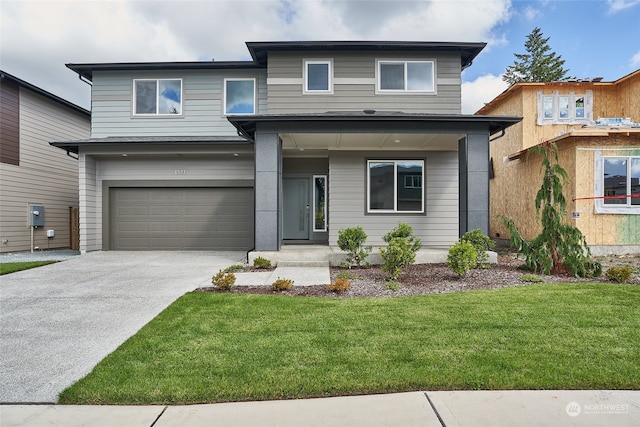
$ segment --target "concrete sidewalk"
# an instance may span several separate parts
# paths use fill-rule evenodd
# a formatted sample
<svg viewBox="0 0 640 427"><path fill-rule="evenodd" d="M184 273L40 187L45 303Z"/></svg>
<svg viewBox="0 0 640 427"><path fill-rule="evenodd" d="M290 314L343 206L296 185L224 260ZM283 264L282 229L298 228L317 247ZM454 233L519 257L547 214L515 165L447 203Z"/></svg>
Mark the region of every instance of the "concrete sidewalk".
<svg viewBox="0 0 640 427"><path fill-rule="evenodd" d="M0 423L1 427L76 426L118 427L123 425L135 427L273 426L283 427L292 426L369 426L402 426L406 427L421 426L449 427L460 426L587 426L637 426L640 421L640 391L546 391L448 391L420 392L298 400L229 403L178 406L94 406L26 405L0 406Z"/></svg>

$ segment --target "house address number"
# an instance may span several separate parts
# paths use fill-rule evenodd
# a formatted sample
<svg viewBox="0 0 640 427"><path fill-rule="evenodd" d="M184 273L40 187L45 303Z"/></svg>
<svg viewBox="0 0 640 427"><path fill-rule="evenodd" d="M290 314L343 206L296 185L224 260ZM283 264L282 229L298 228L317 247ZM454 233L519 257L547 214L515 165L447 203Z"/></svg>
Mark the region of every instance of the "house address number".
<svg viewBox="0 0 640 427"><path fill-rule="evenodd" d="M185 175L187 174L187 170L180 169L176 169L175 171L174 169L174 175Z"/></svg>

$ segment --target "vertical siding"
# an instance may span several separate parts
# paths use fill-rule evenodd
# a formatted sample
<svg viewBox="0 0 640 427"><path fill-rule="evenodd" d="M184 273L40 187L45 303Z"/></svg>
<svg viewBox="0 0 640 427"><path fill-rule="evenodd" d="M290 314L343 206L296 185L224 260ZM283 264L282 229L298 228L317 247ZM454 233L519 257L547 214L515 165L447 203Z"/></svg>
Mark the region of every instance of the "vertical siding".
<svg viewBox="0 0 640 427"><path fill-rule="evenodd" d="M269 83L268 90L268 111L273 114L296 113L308 113L332 111L350 111L368 109L375 109L381 111L401 111L411 113L460 114L461 108L461 71L459 54L451 53L409 53L405 54L364 52L360 53L330 52L273 52L269 53L268 73ZM376 59L416 59L435 60L436 68L436 94L375 94ZM303 94L303 60L316 58L323 59L331 58L333 62L334 80L333 94L321 95Z"/></svg>
<svg viewBox="0 0 640 427"><path fill-rule="evenodd" d="M20 165L1 164L0 173L0 204L0 238L8 242L0 245L0 252L29 250L31 246L28 222L28 204L36 204L45 206L45 226L34 230L34 246L44 249L53 248L66 248L70 246L69 207L78 207L78 164L76 160L68 156L65 151L49 145L50 141L70 140L84 138L89 135L89 117L67 108L54 101L26 89L20 88ZM45 236L48 229L55 230L55 237L50 239Z"/></svg>
<svg viewBox="0 0 640 427"><path fill-rule="evenodd" d="M256 77L258 91L257 98L259 114L265 114L267 106L266 99L266 72L262 70L187 70L171 72L95 72L93 76L92 95L92 137L99 138L117 136L234 136L238 134L223 114L223 80L228 77ZM133 117L133 80L141 78L181 78L183 86L183 114L179 116Z"/></svg>
<svg viewBox="0 0 640 427"><path fill-rule="evenodd" d="M400 222L408 222L414 229L415 233L422 241L424 247L447 247L458 239L458 161L457 152L398 152L376 153L375 158L395 159L418 158L425 158L426 215L410 215L394 214L390 215L366 214L366 162L368 158L363 152L336 152L330 154L329 193L329 244L335 246L339 229L358 225L363 227L368 236L368 243L375 246L384 245L383 236Z"/></svg>
<svg viewBox="0 0 640 427"><path fill-rule="evenodd" d="M20 136L19 127L20 123L19 108L19 86L4 79L0 79L0 127L1 131L0 136L0 163L5 163L13 165L19 165L19 158Z"/></svg>

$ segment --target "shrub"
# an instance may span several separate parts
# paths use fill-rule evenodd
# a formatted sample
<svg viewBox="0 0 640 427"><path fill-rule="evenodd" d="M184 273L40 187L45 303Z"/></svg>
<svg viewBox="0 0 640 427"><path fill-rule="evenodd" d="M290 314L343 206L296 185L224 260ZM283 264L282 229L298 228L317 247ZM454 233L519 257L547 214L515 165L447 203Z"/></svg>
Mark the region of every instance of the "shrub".
<svg viewBox="0 0 640 427"><path fill-rule="evenodd" d="M538 276L531 274L526 274L520 277L521 281L531 283L540 283L544 282L544 279Z"/></svg>
<svg viewBox="0 0 640 427"><path fill-rule="evenodd" d="M395 280L388 280L387 282L386 280L384 287L386 290L390 290L396 292L401 288L401 283Z"/></svg>
<svg viewBox="0 0 640 427"><path fill-rule="evenodd" d="M290 279L285 279L278 277L277 280L272 283L272 290L277 291L283 291L291 289L293 285L294 281Z"/></svg>
<svg viewBox="0 0 640 427"><path fill-rule="evenodd" d="M341 293L347 290L351 287L351 284L348 279L344 278L337 278L334 283L332 283L328 285L327 286L329 290L334 292Z"/></svg>
<svg viewBox="0 0 640 427"><path fill-rule="evenodd" d="M231 273L235 272L244 271L245 267L244 265L238 264L234 264L224 269L225 272Z"/></svg>
<svg viewBox="0 0 640 427"><path fill-rule="evenodd" d="M364 244L367 238L367 235L361 226L339 229L337 243L341 250L347 252L346 260L343 264L349 268L356 266L368 265L366 259L373 248Z"/></svg>
<svg viewBox="0 0 640 427"><path fill-rule="evenodd" d="M413 235L413 229L409 224L403 223L397 224L399 225L383 236L383 240L388 243L387 248L380 248L380 254L384 261L381 269L389 274L389 279L395 281L405 267L415 262L415 256L421 245L421 240Z"/></svg>
<svg viewBox="0 0 640 427"><path fill-rule="evenodd" d="M447 265L456 273L460 276L465 275L469 270L477 265L477 259L478 255L476 250L472 244L466 241L460 240L450 247L447 260Z"/></svg>
<svg viewBox="0 0 640 427"><path fill-rule="evenodd" d="M217 274L212 277L212 284L219 289L224 290L230 290L235 283L236 277L233 273L227 272L224 270L220 270Z"/></svg>
<svg viewBox="0 0 640 427"><path fill-rule="evenodd" d="M466 241L472 244L477 253L477 266L481 268L490 268L490 266L487 261L488 261L488 256L485 252L491 250L495 246L495 242L483 233L481 229L475 229L465 233L460 240Z"/></svg>
<svg viewBox="0 0 640 427"><path fill-rule="evenodd" d="M624 283L629 282L631 277L632 271L631 267L627 265L623 267L611 267L606 270L605 275L608 280L614 281L618 283Z"/></svg>
<svg viewBox="0 0 640 427"><path fill-rule="evenodd" d="M268 268L272 267L271 261L265 258L261 257L258 257L254 259L253 263L254 267L259 268Z"/></svg>
<svg viewBox="0 0 640 427"><path fill-rule="evenodd" d="M342 271L336 276L339 278L343 279L354 280L359 278L359 276L351 271L345 270L346 271Z"/></svg>

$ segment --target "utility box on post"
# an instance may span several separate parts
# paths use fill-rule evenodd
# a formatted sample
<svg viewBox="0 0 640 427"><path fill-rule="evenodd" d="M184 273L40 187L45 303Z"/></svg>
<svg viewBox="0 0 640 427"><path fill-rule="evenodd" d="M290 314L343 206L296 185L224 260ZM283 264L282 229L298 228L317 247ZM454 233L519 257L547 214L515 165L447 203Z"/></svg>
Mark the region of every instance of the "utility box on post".
<svg viewBox="0 0 640 427"><path fill-rule="evenodd" d="M45 218L44 217L44 206L40 205L29 205L29 225L33 227L43 227Z"/></svg>

